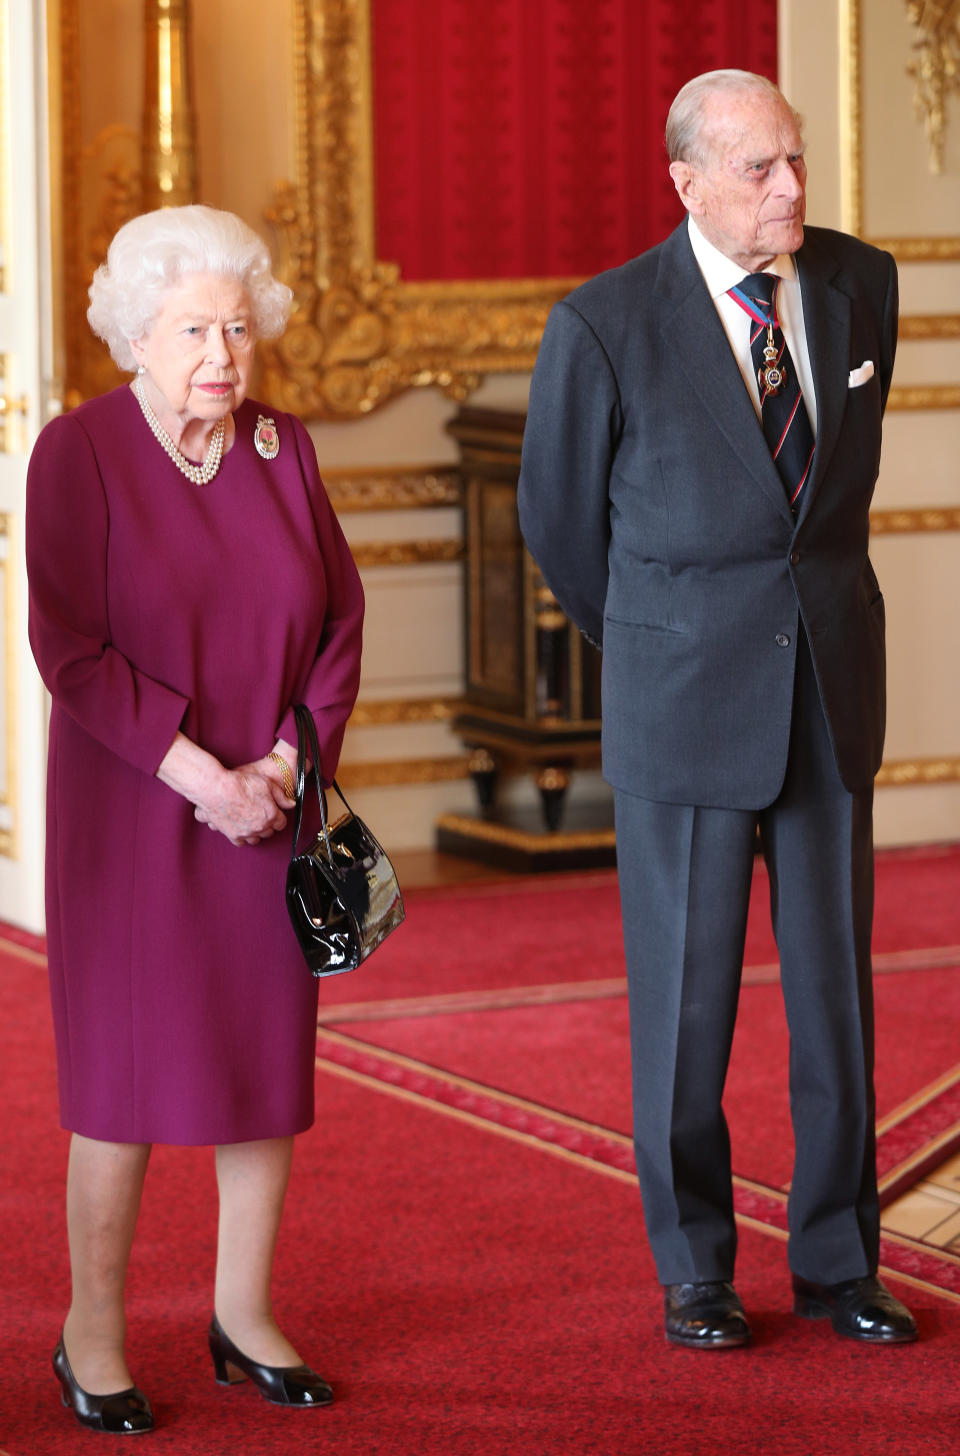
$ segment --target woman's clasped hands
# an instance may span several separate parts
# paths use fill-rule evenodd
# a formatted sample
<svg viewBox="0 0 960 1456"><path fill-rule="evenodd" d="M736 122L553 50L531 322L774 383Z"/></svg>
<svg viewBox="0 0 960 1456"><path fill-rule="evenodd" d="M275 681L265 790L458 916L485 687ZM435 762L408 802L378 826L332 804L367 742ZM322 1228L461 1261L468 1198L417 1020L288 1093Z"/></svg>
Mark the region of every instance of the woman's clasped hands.
<svg viewBox="0 0 960 1456"><path fill-rule="evenodd" d="M213 792L195 805L194 815L197 821L223 834L235 845L255 845L287 827L286 812L295 806L295 801L286 794L279 766L268 756L230 770L224 769Z"/></svg>

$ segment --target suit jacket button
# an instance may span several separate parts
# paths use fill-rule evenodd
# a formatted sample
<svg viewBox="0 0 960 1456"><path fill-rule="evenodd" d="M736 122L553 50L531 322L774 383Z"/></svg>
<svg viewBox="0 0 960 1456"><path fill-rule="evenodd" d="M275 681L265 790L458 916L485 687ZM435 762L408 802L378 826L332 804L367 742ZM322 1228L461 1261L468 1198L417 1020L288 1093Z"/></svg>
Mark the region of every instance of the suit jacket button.
<svg viewBox="0 0 960 1456"><path fill-rule="evenodd" d="M788 635L781 633L776 635L775 641L777 645L782 648L787 648L790 644L790 639Z"/></svg>
<svg viewBox="0 0 960 1456"><path fill-rule="evenodd" d="M790 563L795 565L799 562L800 558L800 551L793 551L790 556Z"/></svg>

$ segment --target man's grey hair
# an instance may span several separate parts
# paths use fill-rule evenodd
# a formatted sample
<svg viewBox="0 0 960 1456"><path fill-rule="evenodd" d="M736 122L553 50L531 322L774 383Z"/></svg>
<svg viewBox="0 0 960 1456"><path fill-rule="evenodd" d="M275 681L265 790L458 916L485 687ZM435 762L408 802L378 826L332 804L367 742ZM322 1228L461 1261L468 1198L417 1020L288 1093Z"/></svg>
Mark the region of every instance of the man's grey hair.
<svg viewBox="0 0 960 1456"><path fill-rule="evenodd" d="M129 343L148 333L169 291L190 274L207 274L234 279L242 285L250 300L254 338L273 338L282 334L292 306L292 290L272 276L270 253L264 241L239 216L198 204L155 210L135 217L120 228L109 246L106 261L96 270L89 290L90 302L87 317L92 330L107 343L114 360L122 370L137 368Z"/></svg>
<svg viewBox="0 0 960 1456"><path fill-rule="evenodd" d="M684 161L699 168L706 166L710 156L712 138L704 117L706 101L719 94L735 95L752 92L775 96L792 111L798 126L802 129L802 118L788 103L777 86L767 78L758 74L736 69L722 69L701 74L685 84L674 99L667 118L665 140L670 162Z"/></svg>

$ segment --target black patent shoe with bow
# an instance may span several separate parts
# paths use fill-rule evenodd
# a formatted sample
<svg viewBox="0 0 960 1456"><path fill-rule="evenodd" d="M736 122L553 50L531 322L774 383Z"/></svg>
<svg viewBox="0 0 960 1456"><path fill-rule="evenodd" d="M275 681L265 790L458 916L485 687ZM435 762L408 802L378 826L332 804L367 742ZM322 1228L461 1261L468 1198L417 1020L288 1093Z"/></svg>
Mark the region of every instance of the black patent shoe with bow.
<svg viewBox="0 0 960 1456"><path fill-rule="evenodd" d="M257 1363L242 1353L227 1336L214 1315L211 1321L208 1338L217 1383L229 1385L239 1383L230 1379L227 1366L234 1367L250 1380L264 1398L274 1404L301 1407L329 1405L333 1400L333 1391L329 1384L306 1365L291 1367L273 1367Z"/></svg>
<svg viewBox="0 0 960 1456"><path fill-rule="evenodd" d="M143 1433L153 1430L155 1424L152 1410L146 1396L135 1386L119 1392L102 1395L91 1394L79 1386L72 1372L61 1337L53 1355L53 1369L60 1383L63 1404L72 1409L78 1422L88 1429L118 1435Z"/></svg>

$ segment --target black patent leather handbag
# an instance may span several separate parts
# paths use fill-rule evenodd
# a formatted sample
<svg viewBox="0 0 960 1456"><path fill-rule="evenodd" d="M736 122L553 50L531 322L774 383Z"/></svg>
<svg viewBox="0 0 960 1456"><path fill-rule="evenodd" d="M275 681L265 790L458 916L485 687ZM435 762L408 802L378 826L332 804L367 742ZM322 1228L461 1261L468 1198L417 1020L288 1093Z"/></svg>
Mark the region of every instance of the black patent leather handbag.
<svg viewBox="0 0 960 1456"><path fill-rule="evenodd" d="M335 780L332 785L347 812L332 824L328 824L326 799L319 773L319 750L313 717L303 705L296 705L297 746L296 801L291 858L287 873L286 899L289 916L308 966L315 977L334 975L355 969L404 921L405 910L397 878L390 860L364 821L351 811ZM308 773L306 767L309 754L320 807L321 832L308 850L298 853Z"/></svg>

